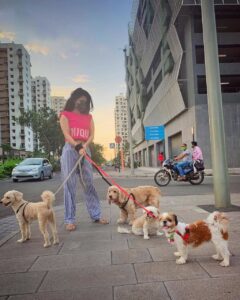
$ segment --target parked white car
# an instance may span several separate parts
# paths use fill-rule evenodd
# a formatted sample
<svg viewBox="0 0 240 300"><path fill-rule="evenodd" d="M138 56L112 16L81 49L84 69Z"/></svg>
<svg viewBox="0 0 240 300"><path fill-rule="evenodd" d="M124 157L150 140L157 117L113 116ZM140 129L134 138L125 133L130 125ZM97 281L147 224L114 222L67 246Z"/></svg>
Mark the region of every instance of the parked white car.
<svg viewBox="0 0 240 300"><path fill-rule="evenodd" d="M53 168L51 164L48 159L44 158L28 158L26 159L25 159L15 167L12 171L12 178L13 182L18 182L19 179L35 179L44 180L45 176L51 179L53 176Z"/></svg>

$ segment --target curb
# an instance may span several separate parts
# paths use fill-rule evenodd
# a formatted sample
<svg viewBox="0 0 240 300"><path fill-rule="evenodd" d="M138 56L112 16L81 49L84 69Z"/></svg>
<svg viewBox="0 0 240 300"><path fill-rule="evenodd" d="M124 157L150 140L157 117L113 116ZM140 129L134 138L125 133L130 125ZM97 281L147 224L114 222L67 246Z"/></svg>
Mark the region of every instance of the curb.
<svg viewBox="0 0 240 300"><path fill-rule="evenodd" d="M12 232L6 236L2 239L0 241L0 247L3 245L9 240L17 234L20 232L18 231L14 231Z"/></svg>

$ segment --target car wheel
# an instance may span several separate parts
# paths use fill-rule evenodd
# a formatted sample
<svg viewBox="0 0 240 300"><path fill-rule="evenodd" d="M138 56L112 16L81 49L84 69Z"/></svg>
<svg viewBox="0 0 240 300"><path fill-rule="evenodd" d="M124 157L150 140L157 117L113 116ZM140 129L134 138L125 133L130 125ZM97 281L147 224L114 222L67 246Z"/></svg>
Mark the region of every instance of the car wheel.
<svg viewBox="0 0 240 300"><path fill-rule="evenodd" d="M53 172L52 170L49 176L49 179L52 179L53 177Z"/></svg>
<svg viewBox="0 0 240 300"><path fill-rule="evenodd" d="M18 182L18 179L13 179L13 182Z"/></svg>
<svg viewBox="0 0 240 300"><path fill-rule="evenodd" d="M40 181L43 181L44 179L44 174L45 173L41 172L40 177Z"/></svg>

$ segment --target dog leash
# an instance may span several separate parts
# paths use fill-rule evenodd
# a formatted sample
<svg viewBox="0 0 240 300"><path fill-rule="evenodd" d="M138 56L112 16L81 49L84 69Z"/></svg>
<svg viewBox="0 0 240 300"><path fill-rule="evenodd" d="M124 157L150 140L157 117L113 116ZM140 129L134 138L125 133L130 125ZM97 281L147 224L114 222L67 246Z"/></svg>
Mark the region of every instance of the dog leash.
<svg viewBox="0 0 240 300"><path fill-rule="evenodd" d="M81 155L75 164L73 168L66 178L64 180L60 185L57 190L54 194L55 195L61 190L64 185L68 180L76 169L79 164L80 170L80 174L82 181L82 182L84 186L84 182L82 178L81 162L84 156L85 155Z"/></svg>
<svg viewBox="0 0 240 300"><path fill-rule="evenodd" d="M146 211L147 215L150 215L151 217L156 219L157 218L152 212L147 209L141 204L136 200L132 193L130 194L114 181L109 174L108 174L102 169L86 154L85 157L95 168L101 175L102 177L110 186L113 185L117 186L123 194L133 201L133 202L144 210ZM104 175L105 177L102 176Z"/></svg>

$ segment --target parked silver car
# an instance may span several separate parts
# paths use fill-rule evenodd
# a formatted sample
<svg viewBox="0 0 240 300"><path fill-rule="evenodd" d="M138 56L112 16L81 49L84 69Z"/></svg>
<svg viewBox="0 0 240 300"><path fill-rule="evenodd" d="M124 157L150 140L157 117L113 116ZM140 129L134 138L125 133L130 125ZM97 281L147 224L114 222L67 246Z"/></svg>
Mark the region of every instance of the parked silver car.
<svg viewBox="0 0 240 300"><path fill-rule="evenodd" d="M28 158L26 159L25 159L15 167L12 171L12 178L13 182L17 182L20 179L37 179L44 180L45 176L51 179L53 176L53 168L51 164L48 159L42 158Z"/></svg>

